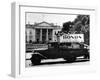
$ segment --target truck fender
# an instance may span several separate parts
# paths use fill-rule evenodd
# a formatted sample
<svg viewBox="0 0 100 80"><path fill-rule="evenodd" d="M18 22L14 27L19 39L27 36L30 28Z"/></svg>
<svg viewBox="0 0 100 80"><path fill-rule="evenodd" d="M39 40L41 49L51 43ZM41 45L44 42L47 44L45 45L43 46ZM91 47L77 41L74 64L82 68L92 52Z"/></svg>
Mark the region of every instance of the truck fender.
<svg viewBox="0 0 100 80"><path fill-rule="evenodd" d="M33 56L37 56L41 59L42 58L47 59L47 57L43 55L38 52L36 52L31 55Z"/></svg>

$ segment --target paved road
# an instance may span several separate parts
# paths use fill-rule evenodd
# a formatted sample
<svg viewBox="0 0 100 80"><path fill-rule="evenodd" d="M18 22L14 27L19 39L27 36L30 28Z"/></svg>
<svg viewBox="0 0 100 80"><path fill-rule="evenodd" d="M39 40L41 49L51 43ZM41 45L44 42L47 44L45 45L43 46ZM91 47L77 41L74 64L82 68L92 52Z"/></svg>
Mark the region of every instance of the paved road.
<svg viewBox="0 0 100 80"><path fill-rule="evenodd" d="M26 67L36 66L49 65L53 65L58 64L56 65L63 64L74 64L79 63L77 64L89 62L89 60L88 59L78 58L77 59L75 62L71 63L68 62L62 59L55 59L51 60L53 59L47 60L42 60L40 64L38 65L32 65L31 61L30 60L26 60Z"/></svg>

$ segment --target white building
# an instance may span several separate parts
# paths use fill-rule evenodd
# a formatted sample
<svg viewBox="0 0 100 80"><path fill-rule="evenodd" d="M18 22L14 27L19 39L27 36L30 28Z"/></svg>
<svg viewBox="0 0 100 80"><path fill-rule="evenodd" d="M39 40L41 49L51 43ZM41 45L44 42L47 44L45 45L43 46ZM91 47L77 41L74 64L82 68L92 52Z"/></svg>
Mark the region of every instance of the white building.
<svg viewBox="0 0 100 80"><path fill-rule="evenodd" d="M54 23L48 23L44 21L40 23L36 23L32 25L33 24L26 24L26 40L27 44L29 42L45 42L43 43L48 42L57 42L57 38L56 34L59 32L57 31L61 31L61 27L53 24Z"/></svg>

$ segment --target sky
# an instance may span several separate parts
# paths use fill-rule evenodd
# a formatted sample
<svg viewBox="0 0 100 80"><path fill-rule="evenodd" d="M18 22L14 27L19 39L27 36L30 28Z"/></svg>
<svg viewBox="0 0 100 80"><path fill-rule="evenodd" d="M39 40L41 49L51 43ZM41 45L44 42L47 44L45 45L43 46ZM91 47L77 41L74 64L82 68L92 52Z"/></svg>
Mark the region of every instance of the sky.
<svg viewBox="0 0 100 80"><path fill-rule="evenodd" d="M26 13L26 24L30 23L28 24L34 24L36 22L37 23L41 23L39 22L45 21L49 23L53 23L57 25L62 26L64 22L72 21L78 16L76 15L72 15L68 14L64 15L60 14L54 14L40 13Z"/></svg>

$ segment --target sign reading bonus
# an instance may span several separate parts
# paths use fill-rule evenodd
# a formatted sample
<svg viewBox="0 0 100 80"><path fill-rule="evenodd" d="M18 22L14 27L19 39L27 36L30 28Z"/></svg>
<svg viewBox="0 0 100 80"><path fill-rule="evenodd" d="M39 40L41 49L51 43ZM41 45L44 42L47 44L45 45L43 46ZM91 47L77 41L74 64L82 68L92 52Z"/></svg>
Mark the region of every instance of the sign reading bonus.
<svg viewBox="0 0 100 80"><path fill-rule="evenodd" d="M61 36L60 37L60 42L84 42L84 34L65 34Z"/></svg>

